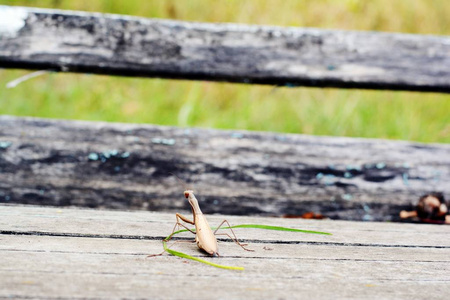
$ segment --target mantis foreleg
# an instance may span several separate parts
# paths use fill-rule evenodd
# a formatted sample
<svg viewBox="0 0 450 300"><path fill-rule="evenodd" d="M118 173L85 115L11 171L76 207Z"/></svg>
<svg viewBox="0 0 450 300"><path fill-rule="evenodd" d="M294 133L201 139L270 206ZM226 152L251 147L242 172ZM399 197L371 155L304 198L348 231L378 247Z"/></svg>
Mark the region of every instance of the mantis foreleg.
<svg viewBox="0 0 450 300"><path fill-rule="evenodd" d="M187 223L194 225L195 223L184 216L178 213L176 213L176 218L177 222L175 224L172 232L167 238L163 240L163 242L167 242L171 239L177 228L177 227L181 226L185 228L187 230L195 234L195 231L194 231L186 226L182 223L179 221L181 220ZM194 241L177 241L166 247L168 248L172 247L175 244L179 242L196 242ZM165 250L158 254L149 255L146 257L151 257L163 255L162 254L167 251Z"/></svg>
<svg viewBox="0 0 450 300"><path fill-rule="evenodd" d="M190 220L186 217L178 213L176 213L176 222L173 229L172 233L168 236L169 237L163 240L166 241L166 242L170 240L175 232L177 228L177 227L181 226L185 228L187 230L194 234L197 234L193 230L187 227L183 224L180 221L180 219L185 222L193 225L195 224L194 222Z"/></svg>

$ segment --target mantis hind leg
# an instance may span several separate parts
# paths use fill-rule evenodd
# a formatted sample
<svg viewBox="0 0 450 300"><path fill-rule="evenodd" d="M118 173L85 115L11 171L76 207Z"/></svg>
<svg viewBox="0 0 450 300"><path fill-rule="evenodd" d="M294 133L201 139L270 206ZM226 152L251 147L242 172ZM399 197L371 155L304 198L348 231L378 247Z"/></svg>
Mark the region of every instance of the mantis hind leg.
<svg viewBox="0 0 450 300"><path fill-rule="evenodd" d="M247 251L254 252L254 250L246 248L247 244L243 244L239 242L231 226L227 220L223 220L222 222L217 228L214 232L215 235L226 235L238 245L242 247L243 249ZM233 237L231 236L227 233L222 233L216 234L217 232L222 226L222 225L226 223L228 225L228 229L230 229L233 235Z"/></svg>

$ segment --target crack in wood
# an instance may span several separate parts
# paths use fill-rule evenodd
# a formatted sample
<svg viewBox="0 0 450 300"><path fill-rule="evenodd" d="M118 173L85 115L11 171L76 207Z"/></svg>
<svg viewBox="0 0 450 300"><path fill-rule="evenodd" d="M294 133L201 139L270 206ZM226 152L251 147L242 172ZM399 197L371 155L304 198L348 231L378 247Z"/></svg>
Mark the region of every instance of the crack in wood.
<svg viewBox="0 0 450 300"><path fill-rule="evenodd" d="M363 243L352 243L330 242L302 241L265 240L257 239L240 239L240 242L259 244L273 244L304 245L323 245L332 246L355 247L399 248L425 248L446 249L450 249L450 246L426 245L405 245L385 244L373 243L375 244ZM157 240L161 241L167 237L164 236L152 236L138 235L140 236L128 235L102 234L69 233L46 232L42 231L16 231L0 230L0 235L18 235L41 236L63 237L86 238L118 239L141 240ZM193 238L175 237L171 240L191 240ZM231 240L218 238L217 241L227 242Z"/></svg>
<svg viewBox="0 0 450 300"><path fill-rule="evenodd" d="M228 255L223 258L230 259L259 259L263 260L267 259L272 260L289 260L312 261L339 261L362 262L384 262L389 263L394 262L405 263L405 262L412 263L449 263L450 260L416 260L412 261L397 259L369 259L347 258L323 258L301 257L293 257L271 256L246 256ZM130 256L147 256L149 253L131 253L109 252L75 251L42 250L34 250L12 249L0 249L0 251L7 252L17 252L40 253L72 254L95 255L107 255ZM193 257L203 258L206 256L199 254L189 254ZM0 269L0 271L9 271L4 269ZM47 272L45 271L33 271L36 272ZM13 271L19 271L21 270L15 269Z"/></svg>

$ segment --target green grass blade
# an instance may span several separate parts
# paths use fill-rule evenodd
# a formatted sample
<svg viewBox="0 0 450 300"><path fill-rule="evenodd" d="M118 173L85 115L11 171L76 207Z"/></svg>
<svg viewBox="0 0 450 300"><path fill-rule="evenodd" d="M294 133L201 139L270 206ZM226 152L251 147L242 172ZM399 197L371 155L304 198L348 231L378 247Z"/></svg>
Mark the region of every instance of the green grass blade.
<svg viewBox="0 0 450 300"><path fill-rule="evenodd" d="M222 265L214 263L195 257L189 255L181 252L175 251L171 249L168 248L166 242L163 242L164 250L173 255L176 256L196 261L212 266L219 268L233 270L244 270L244 268L243 267L239 267Z"/></svg>
<svg viewBox="0 0 450 300"><path fill-rule="evenodd" d="M271 230L286 231L293 232L297 232L313 234L329 235L333 235L330 233L317 231L305 230L291 228L276 226L267 225L255 224L240 224L242 225L237 225L229 227L223 227L226 228L253 228Z"/></svg>
<svg viewBox="0 0 450 300"><path fill-rule="evenodd" d="M168 241L169 240L175 235L183 232L187 232L189 230L184 229L183 230L179 230L174 232L165 238L164 241ZM195 229L192 230L195 231Z"/></svg>
<svg viewBox="0 0 450 300"><path fill-rule="evenodd" d="M180 230L174 232L163 240L163 244L164 250L173 255L179 257L196 261L215 267L224 269L235 270L244 270L244 267L238 267L222 265L214 263L195 257L189 255L182 252L179 252L168 248L166 242L170 239L175 235L183 232L187 232L188 230L184 229ZM316 231L305 230L276 226L256 224L242 224L229 227L223 227L224 229L231 228L251 228L271 230L307 233L311 234L332 235L331 233ZM212 228L213 230L216 228Z"/></svg>

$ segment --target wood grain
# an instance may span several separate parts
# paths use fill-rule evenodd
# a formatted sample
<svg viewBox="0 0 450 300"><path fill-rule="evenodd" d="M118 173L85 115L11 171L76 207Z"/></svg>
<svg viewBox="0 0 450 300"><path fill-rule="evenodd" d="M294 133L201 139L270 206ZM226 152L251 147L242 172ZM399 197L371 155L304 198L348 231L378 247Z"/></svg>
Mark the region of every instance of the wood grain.
<svg viewBox="0 0 450 300"><path fill-rule="evenodd" d="M450 89L450 41L449 37L368 32L323 30L304 28L198 23L140 18L114 15L17 7L0 6L0 15L9 20L0 31L0 67L7 68L43 69L66 72L78 72L130 76L139 76L265 84L294 87L303 86L430 91L448 93Z"/></svg>
<svg viewBox="0 0 450 300"><path fill-rule="evenodd" d="M119 209L136 209L173 212L189 208L182 194L185 187L175 178L174 174L186 181L188 186L194 189L204 212L243 215L281 216L286 214L300 215L311 210L335 219L372 220L396 220L401 209L412 209L421 194L433 191L443 192L448 199L450 191L450 145L424 144L397 141L320 137L302 135L216 130L95 122L68 121L0 116L0 198L0 202L61 206L76 206Z"/></svg>
<svg viewBox="0 0 450 300"><path fill-rule="evenodd" d="M239 238L248 242L255 252L246 252L232 242L223 240L218 243L222 257L210 260L218 263L244 267L245 271L233 271L218 269L202 264L167 255L146 259L147 254L161 252L161 238L171 232L175 219L173 214L159 213L50 208L27 206L0 206L0 297L62 299L85 298L131 299L146 298L166 299L183 298L187 292L195 299L225 298L244 299L287 298L297 295L318 299L341 298L374 298L420 299L425 295L430 299L440 299L450 283L450 242L448 226L386 223L371 223L324 220L320 221L273 218L224 216L209 216L210 223L214 224L225 218L233 224L256 223L332 232L333 236L323 236L251 229L235 229ZM199 257L205 257L193 243L178 243L174 249Z"/></svg>

